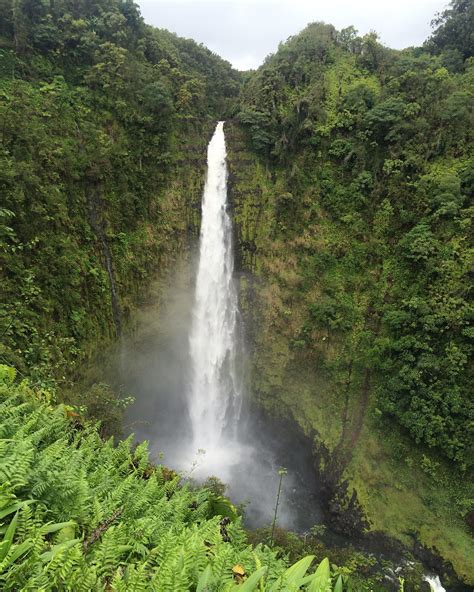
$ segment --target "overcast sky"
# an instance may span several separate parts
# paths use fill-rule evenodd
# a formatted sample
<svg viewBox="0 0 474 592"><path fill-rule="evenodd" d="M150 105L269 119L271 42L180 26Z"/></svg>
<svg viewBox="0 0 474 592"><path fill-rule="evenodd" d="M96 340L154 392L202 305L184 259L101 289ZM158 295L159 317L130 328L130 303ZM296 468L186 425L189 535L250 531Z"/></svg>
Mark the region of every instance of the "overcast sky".
<svg viewBox="0 0 474 592"><path fill-rule="evenodd" d="M310 22L321 21L333 24L338 30L353 24L361 35L373 30L379 34L382 43L393 48L401 48L421 44L430 33L430 22L434 15L448 4L449 0L352 0L137 0L146 22L161 28L166 28L182 36L191 38L205 45L240 69L258 68L267 54L277 51L278 43L297 33Z"/></svg>

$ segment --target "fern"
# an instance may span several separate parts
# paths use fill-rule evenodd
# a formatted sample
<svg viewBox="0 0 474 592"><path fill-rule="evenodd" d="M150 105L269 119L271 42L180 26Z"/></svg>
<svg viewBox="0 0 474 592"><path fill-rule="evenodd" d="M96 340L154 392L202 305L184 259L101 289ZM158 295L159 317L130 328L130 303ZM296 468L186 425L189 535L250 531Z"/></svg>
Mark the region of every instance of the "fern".
<svg viewBox="0 0 474 592"><path fill-rule="evenodd" d="M249 575L239 589L272 590L290 585L289 580L299 568L286 569L285 562L277 558L275 551L261 545L253 549L247 544L245 534L230 502L204 489L194 489L182 484L180 476L164 468L150 465L146 444L141 444L134 449L131 437L115 446L112 441L102 442L94 426L86 424L80 433L75 430L63 408L50 406L51 395L33 390L26 384L0 382L0 557L0 589L5 592L52 591L79 592L113 590L119 592L209 590L221 591L237 588L233 566L242 564ZM226 527L231 543L223 540L220 522L224 513L233 520ZM318 592L316 578L305 582ZM299 571L297 581L304 581ZM203 576L207 583L203 589Z"/></svg>

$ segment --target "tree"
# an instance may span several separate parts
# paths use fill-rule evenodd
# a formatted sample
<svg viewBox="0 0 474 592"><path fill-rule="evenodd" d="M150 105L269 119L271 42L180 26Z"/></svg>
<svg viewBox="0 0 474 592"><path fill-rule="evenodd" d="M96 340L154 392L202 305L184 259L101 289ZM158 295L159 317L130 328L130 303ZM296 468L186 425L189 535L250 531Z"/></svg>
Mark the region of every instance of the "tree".
<svg viewBox="0 0 474 592"><path fill-rule="evenodd" d="M433 33L426 43L427 48L435 53L439 53L450 50L458 53L464 60L474 55L474 0L452 0L449 7L441 13L438 13L432 22L432 26L436 27Z"/></svg>

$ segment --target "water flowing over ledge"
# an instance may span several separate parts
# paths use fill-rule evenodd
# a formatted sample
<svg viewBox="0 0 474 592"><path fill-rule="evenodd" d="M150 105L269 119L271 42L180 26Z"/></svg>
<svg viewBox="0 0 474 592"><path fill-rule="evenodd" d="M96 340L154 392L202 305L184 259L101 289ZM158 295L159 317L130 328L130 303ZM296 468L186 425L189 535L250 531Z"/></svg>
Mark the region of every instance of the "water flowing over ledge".
<svg viewBox="0 0 474 592"><path fill-rule="evenodd" d="M242 399L236 368L238 302L233 279L234 261L232 245L232 223L227 211L227 173L224 122L220 121L209 144L207 156L208 170L202 202L202 216L200 236L199 259L190 335L191 385L189 396L189 410L192 426L194 451L205 450L207 469L237 462L235 440Z"/></svg>

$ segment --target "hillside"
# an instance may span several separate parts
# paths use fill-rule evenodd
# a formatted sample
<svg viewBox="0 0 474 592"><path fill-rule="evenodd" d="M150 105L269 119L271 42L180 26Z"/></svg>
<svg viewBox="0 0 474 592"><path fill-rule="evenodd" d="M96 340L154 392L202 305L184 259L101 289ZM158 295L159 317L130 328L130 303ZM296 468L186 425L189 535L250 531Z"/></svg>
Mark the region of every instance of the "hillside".
<svg viewBox="0 0 474 592"><path fill-rule="evenodd" d="M443 24L424 49L391 50L380 45L374 35L359 38L353 28L338 32L332 26L316 23L288 41L243 85L237 122L230 129L231 188L240 265L252 278L241 283L241 300L251 333L254 392L262 405L277 415L292 415L308 434L315 434L315 452L331 482L329 496L337 499L338 479L348 479L373 529L391 533L414 549L421 542L453 563L457 571L472 582L474 576L472 524L472 315L469 274L472 264L472 150L473 58L456 49L441 47ZM339 517L329 512L328 519L337 525Z"/></svg>
<svg viewBox="0 0 474 592"><path fill-rule="evenodd" d="M43 382L72 376L75 365L89 356L98 346L120 334L141 289L153 272L168 266L178 252L185 247L187 234L197 232L193 204L199 204L205 164L205 149L214 120L223 113L238 91L239 76L228 64L197 43L145 25L134 3L116 2L2 3L0 22L0 118L2 122L0 164L2 267L4 276L0 316L3 360Z"/></svg>
<svg viewBox="0 0 474 592"><path fill-rule="evenodd" d="M232 505L225 499L206 489L191 489L181 484L181 477L168 468L150 463L146 443L133 448L129 438L118 445L101 440L94 425L83 422L80 417L65 406L53 406L54 393L32 389L27 383L13 384L15 373L11 368L0 366L0 537L0 584L3 591L31 590L85 592L92 590L110 590L127 592L185 590L232 591L305 589L311 592L327 591L331 576L327 559L311 576L306 573L314 557L310 556L288 568L272 549L266 546L250 547ZM336 574L333 581L342 589L342 577Z"/></svg>

